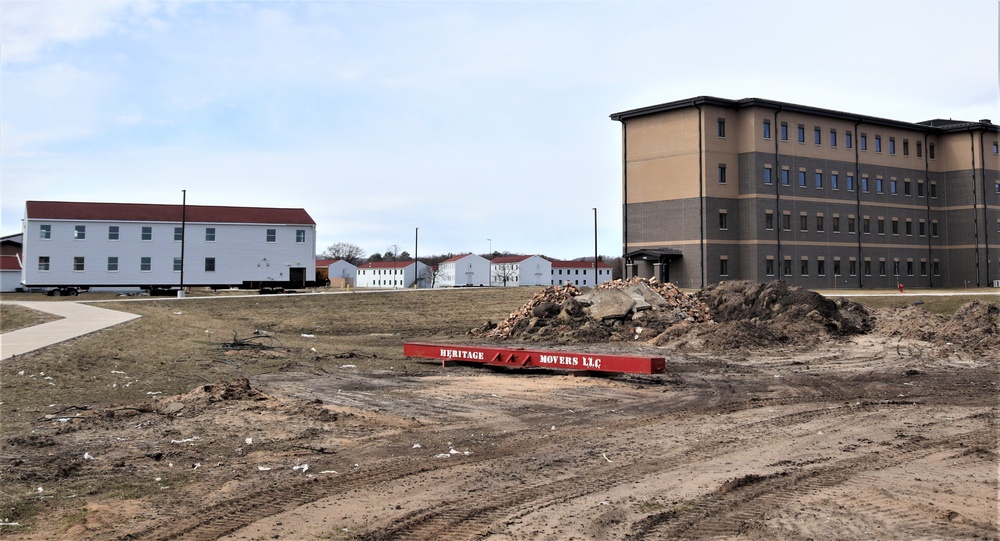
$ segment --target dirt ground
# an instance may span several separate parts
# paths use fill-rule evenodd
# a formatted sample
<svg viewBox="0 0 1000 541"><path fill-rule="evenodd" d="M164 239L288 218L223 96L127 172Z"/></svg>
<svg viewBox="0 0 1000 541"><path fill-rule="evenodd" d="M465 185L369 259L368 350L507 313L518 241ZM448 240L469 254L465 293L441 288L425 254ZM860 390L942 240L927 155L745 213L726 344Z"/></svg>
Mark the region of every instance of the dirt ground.
<svg viewBox="0 0 1000 541"><path fill-rule="evenodd" d="M734 308L734 289L702 299L721 315L716 322L681 325L647 339L630 330L600 341L488 340L468 333L488 321L501 321L528 301L535 290L463 290L121 302L100 305L144 315L133 322L0 364L0 537L15 540L223 539L228 540L516 540L666 539L831 540L998 539L998 376L999 298L992 295L948 318L914 305L861 312L849 305L815 307L787 321L780 319L808 301L780 304L790 293L755 289L744 313ZM401 350L405 341L471 343L666 357L666 374L579 376L564 371L492 369L405 358ZM859 329L829 322L846 313ZM539 328L556 325L536 321L524 327Z"/></svg>

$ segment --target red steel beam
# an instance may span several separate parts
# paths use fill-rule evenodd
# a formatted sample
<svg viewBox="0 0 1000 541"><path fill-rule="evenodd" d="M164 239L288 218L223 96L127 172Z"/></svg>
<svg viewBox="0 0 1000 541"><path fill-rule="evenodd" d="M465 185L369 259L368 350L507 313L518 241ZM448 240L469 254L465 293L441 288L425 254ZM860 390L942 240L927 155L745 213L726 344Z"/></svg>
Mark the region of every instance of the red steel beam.
<svg viewBox="0 0 1000 541"><path fill-rule="evenodd" d="M665 372L665 359L661 357L648 357L540 350L528 350L521 348L505 348L443 344L419 343L404 343L404 356L476 363L494 366L503 366L521 368L547 368L617 373L660 374Z"/></svg>

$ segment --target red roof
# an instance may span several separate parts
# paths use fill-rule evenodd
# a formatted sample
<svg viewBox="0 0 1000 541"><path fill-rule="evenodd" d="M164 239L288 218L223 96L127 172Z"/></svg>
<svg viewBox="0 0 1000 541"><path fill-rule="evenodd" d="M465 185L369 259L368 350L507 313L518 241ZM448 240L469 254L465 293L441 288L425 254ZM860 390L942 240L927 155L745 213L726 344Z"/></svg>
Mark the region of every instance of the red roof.
<svg viewBox="0 0 1000 541"><path fill-rule="evenodd" d="M526 255L514 255L512 256L504 256L496 257L491 260L491 263L515 263L523 261L534 256Z"/></svg>
<svg viewBox="0 0 1000 541"><path fill-rule="evenodd" d="M554 268L593 268L594 265L592 261L552 261L550 265ZM611 268L613 267L602 261L598 263L598 268Z"/></svg>
<svg viewBox="0 0 1000 541"><path fill-rule="evenodd" d="M337 261L340 261L337 259L317 259L315 263L317 267L327 267L331 265Z"/></svg>
<svg viewBox="0 0 1000 541"><path fill-rule="evenodd" d="M182 222L182 213L186 222L209 223L242 223L316 225L313 220L303 208L272 208L186 205L186 209L182 205L39 201L26 201L26 213L28 219L76 220L85 221L123 221Z"/></svg>
<svg viewBox="0 0 1000 541"><path fill-rule="evenodd" d="M472 255L474 255L470 253L465 253L467 254L456 255L441 262L443 263L454 262L465 258Z"/></svg>
<svg viewBox="0 0 1000 541"><path fill-rule="evenodd" d="M0 256L0 270L13 270L20 271L22 268L20 263L18 257L14 256Z"/></svg>
<svg viewBox="0 0 1000 541"><path fill-rule="evenodd" d="M370 262L360 266L359 269L368 269L401 268L409 267L414 265L414 261L392 261Z"/></svg>

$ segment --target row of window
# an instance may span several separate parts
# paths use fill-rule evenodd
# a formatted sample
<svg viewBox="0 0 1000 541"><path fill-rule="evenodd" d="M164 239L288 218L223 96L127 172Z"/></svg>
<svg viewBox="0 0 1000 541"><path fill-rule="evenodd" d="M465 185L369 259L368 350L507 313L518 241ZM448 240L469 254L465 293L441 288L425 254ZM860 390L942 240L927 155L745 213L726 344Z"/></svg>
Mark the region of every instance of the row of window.
<svg viewBox="0 0 1000 541"><path fill-rule="evenodd" d="M75 256L73 259L73 271L78 272L82 272L86 270L86 258L83 256ZM119 257L110 255L107 259L107 272L118 272L120 265ZM44 272L50 271L51 265L51 260L49 256L38 256L38 270ZM152 272L152 258L147 256L142 256L139 262L139 270L142 272ZM204 271L213 273L216 269L216 261L214 257L206 257L204 260ZM180 272L182 267L181 257L173 257L173 272Z"/></svg>
<svg viewBox="0 0 1000 541"><path fill-rule="evenodd" d="M880 194L911 196L914 192L912 179L904 178L901 183L896 177L890 177L887 182L882 175L876 175L874 183L874 192ZM818 170L813 173L813 188L822 189L828 186L833 190L841 189L840 173L834 171L825 176L823 171ZM808 187L808 174L806 168L800 168L797 172L797 185L802 188ZM773 185L773 171L771 165L765 165L763 169L763 184L768 185ZM727 184L727 165L720 162L718 166L717 177L720 184ZM791 172L789 167L782 167L780 174L782 186L791 186ZM861 174L860 190L868 194L871 190L871 182L868 174ZM856 191L854 173L846 173L844 187L848 191ZM916 180L916 197L925 197L925 184L923 180ZM937 198L937 181L931 181L927 187L928 195L932 198ZM995 193L1000 194L1000 180L993 181Z"/></svg>
<svg viewBox="0 0 1000 541"><path fill-rule="evenodd" d="M121 237L120 226L110 224L107 231L107 240L118 241ZM74 225L74 240L85 240L87 233L87 225ZM39 229L40 233L39 239L52 239L52 224L41 224ZM153 241L153 228L149 226L141 226L140 241ZM265 229L265 241L269 243L277 243L277 229ZM205 242L216 242L216 228L208 226L205 230ZM180 243L184 237L184 231L182 227L174 227L173 240ZM306 243L306 229L296 230L296 243Z"/></svg>
<svg viewBox="0 0 1000 541"><path fill-rule="evenodd" d="M897 150L901 150L903 156L910 156L910 141L906 138L901 139L901 145L897 148L897 139L891 136L887 138L885 148L883 144L883 135L877 134L873 136L874 153L881 153L886 149L889 155L897 155ZM821 126L812 126L812 143L817 146L822 146L824 130ZM806 144L807 128L805 124L797 124L796 129L796 138L798 143ZM838 130L830 127L827 137L827 142L831 148L838 148ZM869 139L867 133L862 132L858 133L858 146L861 151L869 151ZM844 149L854 149L854 133L847 129L844 133L843 145ZM772 135L771 119L764 119L762 127L764 139L771 139ZM789 123L781 122L779 126L781 141L789 141ZM935 143L927 142L927 157L931 160L935 159ZM915 141L916 158L923 158L923 141ZM725 128L724 119L719 119L719 136L724 138ZM997 143L994 141L994 154L997 154Z"/></svg>
<svg viewBox="0 0 1000 541"><path fill-rule="evenodd" d="M885 150L891 155L897 155L897 150L901 150L903 156L910 157L910 139L902 138L898 147L896 137L890 136L886 140ZM816 125L812 126L812 141L814 145L822 147L824 130L821 126ZM798 143L806 144L807 128L805 124L797 124L796 129L796 138ZM827 142L831 148L838 148L838 130L830 127L827 137ZM772 139L772 121L768 119L762 119L762 134L765 139ZM854 149L854 133L850 130L845 130L843 144L844 149ZM861 131L858 135L858 144L861 151L869 151L869 141L868 134ZM726 138L726 118L717 118L717 134L719 138ZM873 137L874 153L883 153L883 136L876 133ZM780 139L787 142L789 138L789 122L779 122ZM927 142L927 159L935 159L936 148L934 142ZM914 141L917 158L923 158L923 141ZM992 149L994 155L1000 154L1000 142L993 140Z"/></svg>
<svg viewBox="0 0 1000 541"><path fill-rule="evenodd" d="M827 221L825 213L815 213L814 218L814 230L821 233L826 232ZM774 210L766 209L764 219L764 229L769 230L775 230ZM830 231L834 233L841 233L841 215L834 214L830 216ZM781 217L782 230L792 231L792 218L791 211L784 211ZM799 212L799 232L809 232L809 215L805 212ZM850 213L846 218L847 233L852 234L857 232L857 217ZM903 222L902 234L909 236L914 235L913 218L905 218ZM722 208L719 212L719 229L728 230L728 210ZM871 234L871 217L863 214L861 218L862 234ZM900 221L899 217L890 217L891 235L901 235ZM876 216L877 234L886 235L886 219L882 216ZM926 236L927 224L926 219L917 219L917 234L922 237ZM930 233L933 238L939 236L939 225L938 220L930 220Z"/></svg>
<svg viewBox="0 0 1000 541"><path fill-rule="evenodd" d="M566 275L574 274L575 275L581 275L581 269L566 269ZM612 270L608 269L598 269L598 276L603 275L610 275ZM563 269L552 269L552 275L557 275L556 270L558 270L558 275L563 275ZM583 275L587 275L589 269L583 269Z"/></svg>
<svg viewBox="0 0 1000 541"><path fill-rule="evenodd" d="M583 279L582 284L580 279L573 279L573 285L579 286L581 285L586 286L590 285L587 279ZM550 285L562 285L570 281L568 280L562 281L552 280Z"/></svg>
<svg viewBox="0 0 1000 541"><path fill-rule="evenodd" d="M880 194L911 196L914 192L914 182L906 177L901 183L896 177L890 177L887 182L883 176L877 175L874 181L874 192ZM826 174L822 171L818 170L813 173L813 188L822 189L828 186L833 190L841 190L841 183L840 174L836 171ZM797 185L802 188L808 187L808 174L805 168L800 168L797 172ZM791 170L787 167L782 167L780 174L780 181L782 186L791 186ZM860 190L865 193L872 191L872 183L868 174L862 174L860 181ZM773 185L773 175L772 166L766 164L763 168L763 181L765 185ZM846 173L844 187L848 192L857 190L853 173ZM927 184L927 195L932 198L937 198L937 181L932 181ZM925 181L917 179L916 184L916 197L925 197ZM720 163L719 179L720 183L725 183L725 165ZM994 183L996 192L1000 194L1000 179Z"/></svg>
<svg viewBox="0 0 1000 541"><path fill-rule="evenodd" d="M915 270L919 269L919 276L927 276L929 268L932 275L940 276L940 263L938 259L928 262L925 258L915 262L912 258L901 261L898 257L888 261L884 258L879 258L876 263L879 276L888 276L887 272L891 264L891 275L895 277L906 276L915 276ZM828 271L826 258L817 258L814 264L808 257L803 256L799 261L799 276L810 276L810 271L815 271L816 276L826 276ZM793 276L793 259L787 256L783 261L781 272L783 276ZM765 275L770 276L775 276L776 264L773 256L768 256L765 260ZM844 276L841 257L835 257L832 261L832 276ZM858 276L858 261L852 256L847 262L847 276ZM872 276L872 258L864 258L861 262L861 271L864 276ZM720 276L729 276L729 263L728 256L721 256L719 262Z"/></svg>
<svg viewBox="0 0 1000 541"><path fill-rule="evenodd" d="M404 269L392 268L394 269L359 269L358 274L362 276L366 275L370 272L372 275L383 275L390 274L394 275L406 273Z"/></svg>

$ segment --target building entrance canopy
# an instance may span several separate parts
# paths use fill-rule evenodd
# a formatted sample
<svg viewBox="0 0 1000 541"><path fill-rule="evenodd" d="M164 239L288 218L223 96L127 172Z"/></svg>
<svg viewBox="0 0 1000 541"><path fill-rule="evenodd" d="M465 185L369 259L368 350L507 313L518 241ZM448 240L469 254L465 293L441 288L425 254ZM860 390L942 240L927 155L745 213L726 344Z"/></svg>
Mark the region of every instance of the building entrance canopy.
<svg viewBox="0 0 1000 541"><path fill-rule="evenodd" d="M658 248L654 249L644 249L638 250L624 254L624 258L633 262L642 261L647 261L660 262L676 260L682 258L682 254L679 250L667 248Z"/></svg>
<svg viewBox="0 0 1000 541"><path fill-rule="evenodd" d="M624 254L626 274L626 278L631 278L637 276L645 278L654 278L666 282L670 281L669 262L682 259L682 253L678 250L667 248L654 248L638 250Z"/></svg>

